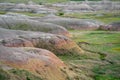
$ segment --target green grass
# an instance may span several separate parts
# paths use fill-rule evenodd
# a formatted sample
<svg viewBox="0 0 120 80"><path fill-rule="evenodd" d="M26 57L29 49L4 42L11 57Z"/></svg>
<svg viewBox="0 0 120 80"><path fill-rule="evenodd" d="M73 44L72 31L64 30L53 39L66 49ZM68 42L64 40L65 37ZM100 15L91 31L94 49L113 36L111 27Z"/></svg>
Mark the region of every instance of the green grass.
<svg viewBox="0 0 120 80"><path fill-rule="evenodd" d="M105 12L107 13L103 12L98 12L84 13L74 13L64 14L63 17L70 17L74 18L87 19L92 19L100 21L105 23L109 23L117 21L120 21L120 12L118 11L117 13L116 11L111 13Z"/></svg>
<svg viewBox="0 0 120 80"><path fill-rule="evenodd" d="M107 44L103 45L105 44L99 45L91 45L93 44L89 45L82 45L83 48L87 48L87 50L90 50L103 53L115 53L113 54L117 53L115 54L120 53L120 51L115 49L119 49L120 47L120 43L117 44L109 44L105 45Z"/></svg>
<svg viewBox="0 0 120 80"><path fill-rule="evenodd" d="M84 43L82 42L87 43L89 44L81 44L82 47L88 50L99 52L108 53L120 53L120 49L119 51L120 47L120 40L119 42L120 38L120 32L105 31L85 31L79 32L75 31L77 32L72 32L72 33L74 37L73 38L75 42L80 43Z"/></svg>
<svg viewBox="0 0 120 80"><path fill-rule="evenodd" d="M2 15L6 13L7 12L1 11L0 10L0 15Z"/></svg>
<svg viewBox="0 0 120 80"><path fill-rule="evenodd" d="M33 17L42 17L46 15L47 14L39 14L27 12L14 12L17 13L22 14ZM5 13L5 12L4 11L4 13ZM6 11L6 13L7 13L7 12Z"/></svg>
<svg viewBox="0 0 120 80"><path fill-rule="evenodd" d="M12 69L8 71L9 70L4 70L0 68L0 80L42 80L40 77L39 75L39 77L25 70L13 69Z"/></svg>
<svg viewBox="0 0 120 80"><path fill-rule="evenodd" d="M76 42L88 42L92 44L105 44L106 43L107 44L112 43L116 44L114 43L120 43L119 38L120 40L120 32L112 31L72 31L71 29L71 33L73 36L73 40Z"/></svg>
<svg viewBox="0 0 120 80"><path fill-rule="evenodd" d="M72 1L86 1L84 0L69 0ZM88 0L91 1L102 1L100 0Z"/></svg>
<svg viewBox="0 0 120 80"><path fill-rule="evenodd" d="M120 32L110 31L80 31L82 32L78 31L71 31L71 32L73 35L73 40L77 42L77 43L81 43L80 45L83 49L93 52L100 53L104 53L102 54L106 53L106 56L100 56L101 60L106 60L112 62L112 65L111 63L109 64L104 65L104 66L102 65L97 65L93 68L93 72L95 73L94 79L97 80L119 80L120 78L120 76L118 75L120 71L119 69L120 65L119 63L120 59L120 49L119 51L120 47ZM100 67L98 68L97 66L98 66Z"/></svg>
<svg viewBox="0 0 120 80"><path fill-rule="evenodd" d="M42 17L46 15L47 14L38 14L26 12L17 12L21 14L22 14L33 17Z"/></svg>
<svg viewBox="0 0 120 80"><path fill-rule="evenodd" d="M120 65L116 64L112 64L112 66L110 63L109 65L103 66L99 66L95 67L93 71L96 73L95 76L95 80L119 80L120 78L120 74L119 76L120 70L119 71Z"/></svg>
<svg viewBox="0 0 120 80"><path fill-rule="evenodd" d="M47 15L48 14L41 14L43 13L39 14L30 12L13 12L11 13L16 13L26 15L32 17L43 17ZM0 11L0 15L3 15L7 13L7 11Z"/></svg>
<svg viewBox="0 0 120 80"><path fill-rule="evenodd" d="M0 80L21 80L19 77L12 74L7 71L6 71L2 69L0 69Z"/></svg>
<svg viewBox="0 0 120 80"><path fill-rule="evenodd" d="M40 77L39 75L39 77L25 70L13 69L9 71L11 73L17 76L18 76L24 80L42 80Z"/></svg>
<svg viewBox="0 0 120 80"><path fill-rule="evenodd" d="M74 64L73 67L73 71L74 71L78 74L81 79L88 80L119 80L120 78L120 74L119 76L120 70L120 63L119 65L120 59L120 32L112 31L86 31L70 30L70 32L73 36L73 40L80 45L81 48L85 50L85 53L78 55L66 56L57 56L60 58L68 64ZM76 66L78 67L75 67Z"/></svg>
<svg viewBox="0 0 120 80"><path fill-rule="evenodd" d="M110 55L114 54L116 55L120 55L120 49L119 51L120 47L120 32L112 31L80 31L82 32L78 31L71 31L71 32L73 35L73 39L76 43L80 44L80 46L84 49L92 52L101 53L105 53L109 55L110 53Z"/></svg>
<svg viewBox="0 0 120 80"><path fill-rule="evenodd" d="M39 14L27 12L15 12L16 13L22 14L25 15L32 17L43 17L47 15L48 14ZM6 11L0 11L0 15L3 15L7 13ZM13 13L14 13L14 12L13 12Z"/></svg>
<svg viewBox="0 0 120 80"><path fill-rule="evenodd" d="M72 1L86 1L84 0L69 0ZM87 0L90 1L103 1L101 0ZM118 0L110 0L113 1L120 1Z"/></svg>

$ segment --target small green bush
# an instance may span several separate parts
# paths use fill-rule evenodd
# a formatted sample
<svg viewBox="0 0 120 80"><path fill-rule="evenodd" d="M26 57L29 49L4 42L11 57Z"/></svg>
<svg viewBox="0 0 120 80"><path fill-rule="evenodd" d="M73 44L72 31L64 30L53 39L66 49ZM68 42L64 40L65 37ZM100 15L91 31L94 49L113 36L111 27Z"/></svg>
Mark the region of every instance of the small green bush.
<svg viewBox="0 0 120 80"><path fill-rule="evenodd" d="M59 16L63 16L64 14L64 12L59 12L58 14Z"/></svg>

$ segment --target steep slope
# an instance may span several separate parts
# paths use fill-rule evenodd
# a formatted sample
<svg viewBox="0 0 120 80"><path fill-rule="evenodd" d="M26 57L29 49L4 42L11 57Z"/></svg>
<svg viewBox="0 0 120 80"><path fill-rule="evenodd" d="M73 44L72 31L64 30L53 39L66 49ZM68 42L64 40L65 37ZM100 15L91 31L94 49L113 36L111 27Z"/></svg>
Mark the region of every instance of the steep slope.
<svg viewBox="0 0 120 80"><path fill-rule="evenodd" d="M74 74L72 71L69 71L65 64L51 52L47 50L35 48L25 47L27 48L8 48L0 45L0 63L3 63L1 64L5 66L1 68L4 70L12 70L16 68L17 69L22 69L28 71L37 76L41 78L41 80L67 80L67 77L70 77L66 75L69 74L67 71L68 71ZM18 79L14 79L17 80L23 80L21 79L20 78L19 76ZM66 71L66 74L65 74L62 70ZM29 80L27 79L26 79L24 80Z"/></svg>
<svg viewBox="0 0 120 80"><path fill-rule="evenodd" d="M56 54L79 54L83 52L77 45L77 44L67 37L61 35L57 35L48 33L36 32L21 31L9 30L0 28L0 41L2 45L10 47L34 47L43 48L51 51L55 53Z"/></svg>
<svg viewBox="0 0 120 80"><path fill-rule="evenodd" d="M70 68L65 65L63 61L61 61L56 55L51 52L50 51L51 51L55 52L57 54L67 54L65 55L73 54L77 54L72 52L73 48L79 55L82 50L73 42L73 41L68 38L64 36L47 33L38 32L24 31L18 30L14 30L4 29L0 28L0 72L0 79L5 80L45 80L67 80L71 79L72 80L76 80L79 78L78 75L73 72ZM35 47L40 47L38 48L33 48ZM46 48L45 49L40 49L42 48ZM44 50L46 49L49 49L47 50ZM44 47L43 45L44 43Z"/></svg>

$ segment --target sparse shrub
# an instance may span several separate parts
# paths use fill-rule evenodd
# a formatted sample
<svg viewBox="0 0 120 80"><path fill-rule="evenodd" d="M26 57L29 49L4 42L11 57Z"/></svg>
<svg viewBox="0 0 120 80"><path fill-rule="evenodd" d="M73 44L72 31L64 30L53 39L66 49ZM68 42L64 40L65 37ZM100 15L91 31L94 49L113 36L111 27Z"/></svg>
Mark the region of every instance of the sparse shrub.
<svg viewBox="0 0 120 80"><path fill-rule="evenodd" d="M9 71L10 73L14 75L19 77L20 79L21 80L43 80L41 78L33 74L32 73L25 70L13 69Z"/></svg>
<svg viewBox="0 0 120 80"><path fill-rule="evenodd" d="M6 42L7 41L3 40L0 42L4 45Z"/></svg>
<svg viewBox="0 0 120 80"><path fill-rule="evenodd" d="M26 80L32 80L28 77L26 77Z"/></svg>
<svg viewBox="0 0 120 80"><path fill-rule="evenodd" d="M30 27L26 24L18 24L9 28L12 28L10 29L21 30L28 30L29 28Z"/></svg>
<svg viewBox="0 0 120 80"><path fill-rule="evenodd" d="M59 16L63 16L64 14L64 12L59 12L58 14Z"/></svg>
<svg viewBox="0 0 120 80"><path fill-rule="evenodd" d="M0 11L0 14L6 14L6 12L4 11Z"/></svg>
<svg viewBox="0 0 120 80"><path fill-rule="evenodd" d="M42 5L44 3L40 2L39 1L39 5Z"/></svg>

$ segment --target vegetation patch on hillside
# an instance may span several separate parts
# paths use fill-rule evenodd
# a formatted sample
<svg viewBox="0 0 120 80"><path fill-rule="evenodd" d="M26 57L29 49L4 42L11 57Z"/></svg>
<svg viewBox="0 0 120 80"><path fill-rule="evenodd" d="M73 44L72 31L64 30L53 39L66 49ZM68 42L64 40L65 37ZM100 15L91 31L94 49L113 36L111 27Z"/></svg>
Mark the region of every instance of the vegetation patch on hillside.
<svg viewBox="0 0 120 80"><path fill-rule="evenodd" d="M75 73L79 74L80 79L89 80L119 80L120 78L120 74L119 76L120 70L119 71L120 63L119 65L120 59L120 50L119 52L120 44L120 32L110 31L86 31L70 30L70 32L73 36L72 39L86 52L80 55L62 56L57 56L59 57L67 64L71 66L74 72L77 72Z"/></svg>
<svg viewBox="0 0 120 80"><path fill-rule="evenodd" d="M61 16L66 17L77 18L84 19L91 19L98 20L105 23L109 23L113 22L120 21L120 12L118 11L113 11L115 12L110 13L112 12L96 12L82 13L68 13Z"/></svg>

